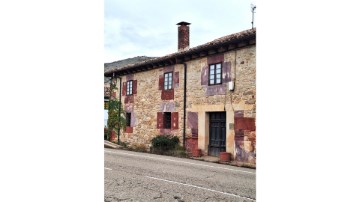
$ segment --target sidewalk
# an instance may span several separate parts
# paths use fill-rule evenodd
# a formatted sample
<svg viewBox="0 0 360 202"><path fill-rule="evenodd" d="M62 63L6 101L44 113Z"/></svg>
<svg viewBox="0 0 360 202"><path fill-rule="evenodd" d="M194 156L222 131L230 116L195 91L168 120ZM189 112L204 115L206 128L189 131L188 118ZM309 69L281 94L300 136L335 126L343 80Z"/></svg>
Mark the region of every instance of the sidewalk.
<svg viewBox="0 0 360 202"><path fill-rule="evenodd" d="M107 148L119 149L120 147L120 145L116 144L106 140L104 140L104 147Z"/></svg>
<svg viewBox="0 0 360 202"><path fill-rule="evenodd" d="M245 163L237 161L223 162L219 161L219 157L209 156L202 156L200 157L188 157L191 159L203 161L215 163L230 165L240 167L244 167L254 169L256 169L256 165L251 164L247 163Z"/></svg>
<svg viewBox="0 0 360 202"><path fill-rule="evenodd" d="M209 156L193 157L189 154L187 154L191 156L189 157L188 158L196 160L209 162L223 164L235 166L240 167L244 167L254 169L256 169L256 165L241 162L237 161L223 162L219 161L219 157ZM105 148L120 149L125 149L125 148L117 144L104 140L104 146Z"/></svg>

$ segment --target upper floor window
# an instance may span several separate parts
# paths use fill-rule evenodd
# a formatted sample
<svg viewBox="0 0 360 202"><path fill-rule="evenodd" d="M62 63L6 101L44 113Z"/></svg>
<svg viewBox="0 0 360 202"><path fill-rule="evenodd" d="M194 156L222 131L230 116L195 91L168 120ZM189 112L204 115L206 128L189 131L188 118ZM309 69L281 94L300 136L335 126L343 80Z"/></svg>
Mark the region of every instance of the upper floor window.
<svg viewBox="0 0 360 202"><path fill-rule="evenodd" d="M211 64L209 67L209 85L214 85L223 83L222 82L222 64L220 63L216 63L218 64Z"/></svg>
<svg viewBox="0 0 360 202"><path fill-rule="evenodd" d="M168 72L170 73L165 73L164 76L164 90L167 90L172 89L172 72Z"/></svg>
<svg viewBox="0 0 360 202"><path fill-rule="evenodd" d="M127 86L126 84L127 88L126 91L126 95L132 95L133 93L133 81L131 80L129 81L127 81Z"/></svg>

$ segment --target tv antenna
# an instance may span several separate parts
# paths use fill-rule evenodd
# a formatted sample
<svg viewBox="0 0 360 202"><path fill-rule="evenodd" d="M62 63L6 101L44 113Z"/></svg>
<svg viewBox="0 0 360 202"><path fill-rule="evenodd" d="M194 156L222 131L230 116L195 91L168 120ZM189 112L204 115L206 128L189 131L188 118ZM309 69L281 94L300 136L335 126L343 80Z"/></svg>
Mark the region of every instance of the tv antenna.
<svg viewBox="0 0 360 202"><path fill-rule="evenodd" d="M252 19L252 23L251 21L252 25L252 30L253 28L254 18L255 8L256 10L256 5L252 4L251 5Z"/></svg>

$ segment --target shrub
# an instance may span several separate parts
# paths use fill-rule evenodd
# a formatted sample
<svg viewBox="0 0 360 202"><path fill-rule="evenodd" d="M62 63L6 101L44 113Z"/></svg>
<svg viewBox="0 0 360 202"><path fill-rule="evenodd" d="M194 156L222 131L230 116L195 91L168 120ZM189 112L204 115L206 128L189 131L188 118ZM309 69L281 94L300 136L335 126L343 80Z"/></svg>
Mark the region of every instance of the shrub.
<svg viewBox="0 0 360 202"><path fill-rule="evenodd" d="M124 142L120 142L120 144L119 145L125 148L128 148L128 143Z"/></svg>
<svg viewBox="0 0 360 202"><path fill-rule="evenodd" d="M131 148L133 151L142 152L147 152L147 148L145 144L138 144L136 143L132 145Z"/></svg>
<svg viewBox="0 0 360 202"><path fill-rule="evenodd" d="M175 150L173 152L173 156L184 158L188 157L186 150L183 146L177 145L176 144Z"/></svg>
<svg viewBox="0 0 360 202"><path fill-rule="evenodd" d="M177 136L167 135L159 135L157 136L151 140L152 146L152 150L154 153L158 153L163 154L175 149L176 145L180 144L178 143L180 142L178 137Z"/></svg>

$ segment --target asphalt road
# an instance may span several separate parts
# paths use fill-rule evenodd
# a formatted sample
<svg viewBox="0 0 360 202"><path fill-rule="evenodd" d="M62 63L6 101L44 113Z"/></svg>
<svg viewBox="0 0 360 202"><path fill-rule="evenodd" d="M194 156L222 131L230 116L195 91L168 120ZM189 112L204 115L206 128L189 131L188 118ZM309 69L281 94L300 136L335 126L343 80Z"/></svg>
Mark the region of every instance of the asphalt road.
<svg viewBox="0 0 360 202"><path fill-rule="evenodd" d="M245 201L249 202L256 201L256 187L255 182L256 177L255 170L226 165L188 159L142 153L110 149L105 149L105 163L104 168L105 176L104 183L105 193L104 202L121 201L221 201Z"/></svg>

